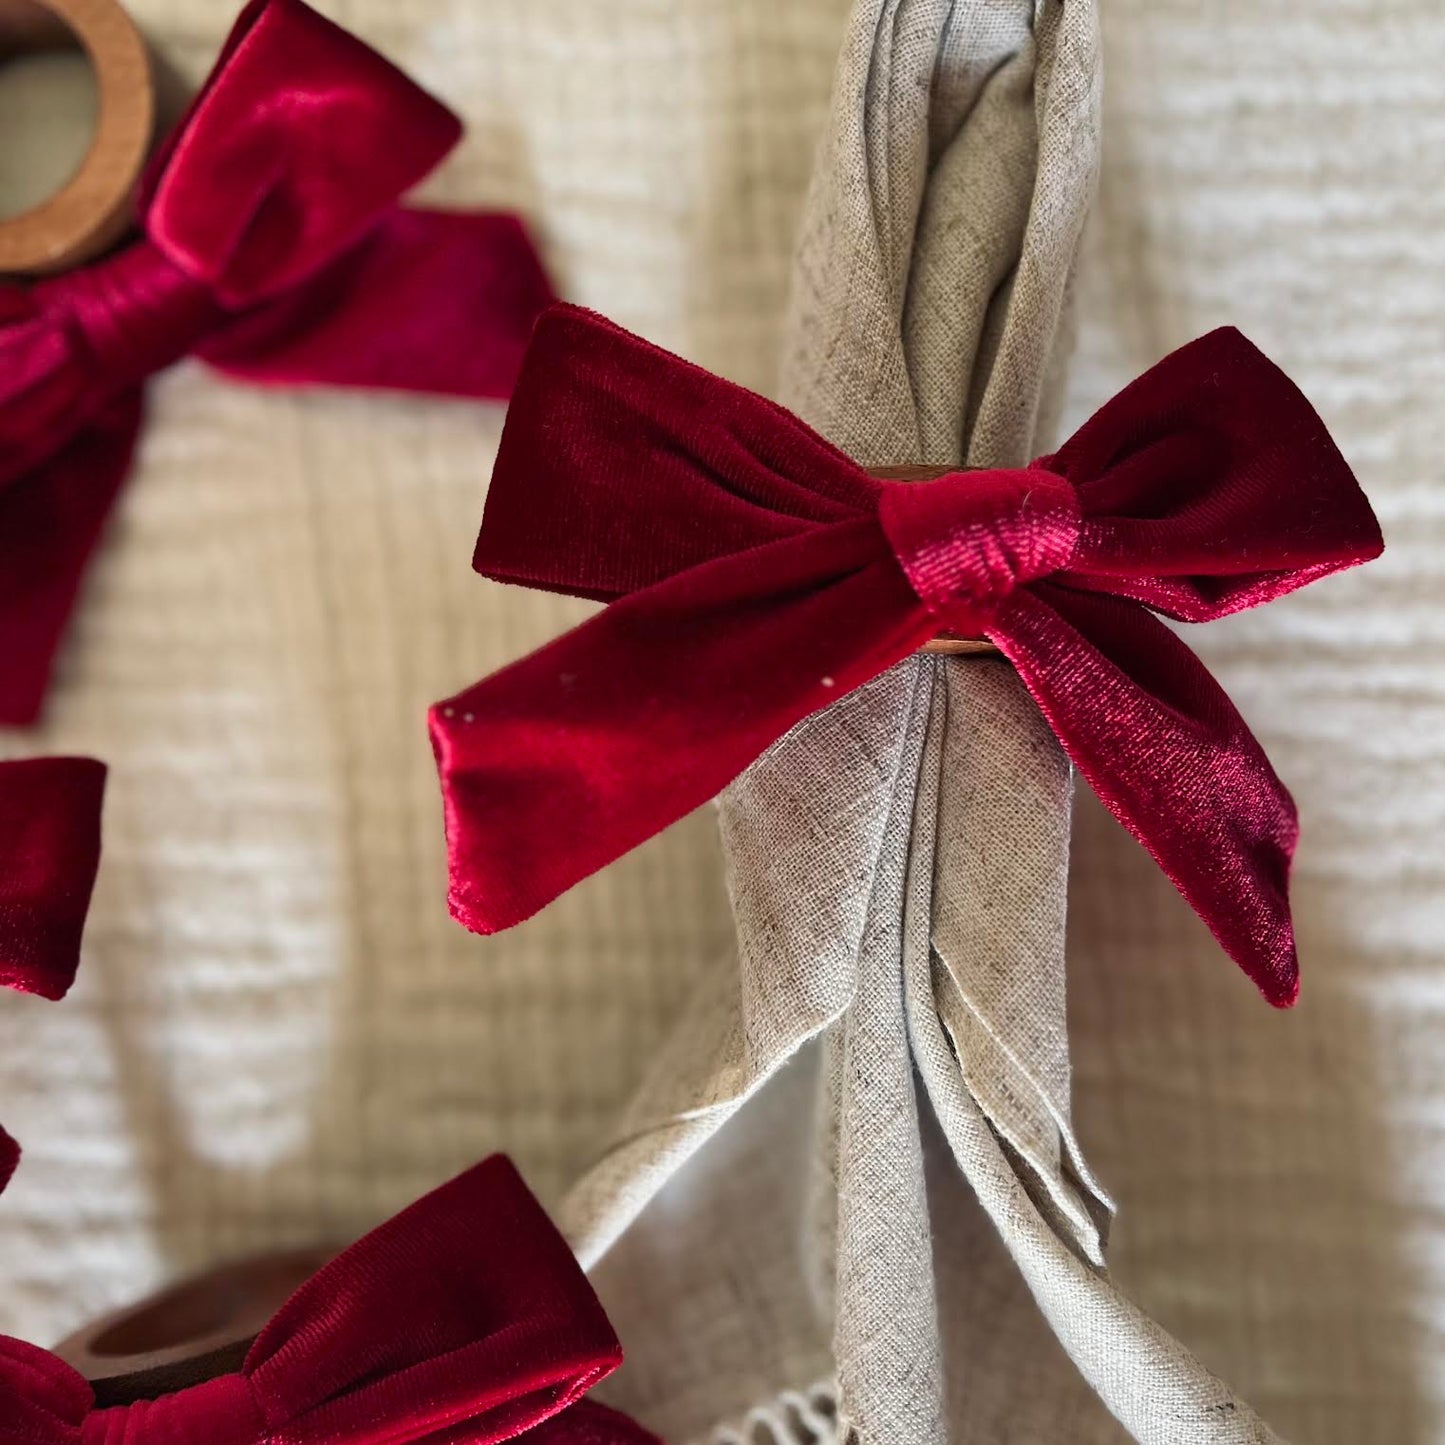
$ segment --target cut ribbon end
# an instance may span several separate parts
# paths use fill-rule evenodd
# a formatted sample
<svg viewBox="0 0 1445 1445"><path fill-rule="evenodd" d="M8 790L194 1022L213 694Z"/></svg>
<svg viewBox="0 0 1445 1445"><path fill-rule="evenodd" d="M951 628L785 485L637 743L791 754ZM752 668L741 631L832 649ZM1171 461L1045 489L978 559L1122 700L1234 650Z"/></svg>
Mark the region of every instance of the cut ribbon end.
<svg viewBox="0 0 1445 1445"><path fill-rule="evenodd" d="M0 984L56 1001L69 991L78 967L83 928L99 864L101 837L101 812L106 773L105 765L90 759L60 756L0 764Z"/></svg>
<svg viewBox="0 0 1445 1445"><path fill-rule="evenodd" d="M21 1153L19 1145L4 1129L0 1127L0 1192L4 1191L13 1177L20 1161Z"/></svg>
<svg viewBox="0 0 1445 1445"><path fill-rule="evenodd" d="M1269 1003L1278 1009L1292 1009L1298 1001L1300 990L1300 977L1297 962L1287 978L1282 980L1274 987L1273 991L1265 990L1264 995Z"/></svg>
<svg viewBox="0 0 1445 1445"><path fill-rule="evenodd" d="M485 910L474 905L471 895L454 876L448 891L448 911L453 920L471 934L488 937L514 926L514 922L495 922ZM515 922L526 921L518 918Z"/></svg>
<svg viewBox="0 0 1445 1445"><path fill-rule="evenodd" d="M1285 912L1284 927L1278 940L1265 945L1250 957L1232 948L1226 947L1269 1004L1278 1009L1290 1009L1297 1003L1300 994L1301 978L1292 923L1289 917L1289 907L1287 899L1283 905Z"/></svg>
<svg viewBox="0 0 1445 1445"><path fill-rule="evenodd" d="M487 936L517 925L536 912L537 908L510 909L485 896L486 881L498 875L489 855L500 830L490 825L495 813L482 797L466 763L466 745L476 719L465 709L463 696L430 707L427 724L442 788L448 865L448 909L452 918L471 933Z"/></svg>

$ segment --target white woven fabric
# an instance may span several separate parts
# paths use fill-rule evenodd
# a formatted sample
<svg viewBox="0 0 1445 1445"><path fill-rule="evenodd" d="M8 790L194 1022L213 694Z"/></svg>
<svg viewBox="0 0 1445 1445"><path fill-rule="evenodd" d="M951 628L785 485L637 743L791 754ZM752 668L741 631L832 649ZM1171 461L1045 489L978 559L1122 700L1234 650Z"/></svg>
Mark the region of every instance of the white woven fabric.
<svg viewBox="0 0 1445 1445"><path fill-rule="evenodd" d="M434 779L419 725L422 705L557 630L575 613L548 597L480 584L465 568L499 417L484 407L245 392L183 367L160 384L140 469L67 657L59 702L43 735L0 739L4 753L91 748L115 762L104 871L79 991L61 1006L0 997L0 1115L28 1144L28 1161L0 1204L0 1326L42 1340L186 1267L260 1246L361 1229L490 1147L509 1147L550 1198L595 1152L701 968L737 980L711 819L695 820L510 937L474 942L446 923ZM1069 424L1170 348L1226 320L1240 325L1288 369L1320 408L1381 512L1389 549L1383 562L1191 635L1297 792L1305 832L1294 885L1304 964L1304 1001L1288 1016L1267 1011L1143 855L1085 794L1076 805L1070 894L1070 1008L1077 1131L1121 1210L1109 1249L1112 1275L1298 1445L1432 1445L1445 1435L1445 1125L1440 938L1445 927L1445 711L1438 459L1445 451L1445 129L1439 81L1445 14L1435 0L1108 0L1103 177L1082 275ZM323 7L388 50L465 112L470 136L430 193L524 205L568 294L738 380L774 392L790 253L848 0L332 0ZM936 1270L965 1270L979 1325L946 1351L961 1390L1006 1362L1018 1391L986 1440L1047 1441L1061 1361L1045 1326L989 1327L1019 1276L953 1171L931 1175L960 1259ZM210 0L133 0L149 31L190 77L205 71L234 9ZM779 1419L819 1419L806 1394L781 1401Z"/></svg>

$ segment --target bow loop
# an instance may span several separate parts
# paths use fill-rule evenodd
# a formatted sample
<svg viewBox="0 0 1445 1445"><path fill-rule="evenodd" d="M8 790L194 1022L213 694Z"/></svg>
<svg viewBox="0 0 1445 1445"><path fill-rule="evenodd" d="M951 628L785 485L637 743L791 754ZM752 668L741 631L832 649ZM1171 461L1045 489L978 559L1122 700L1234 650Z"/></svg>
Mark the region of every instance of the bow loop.
<svg viewBox="0 0 1445 1445"><path fill-rule="evenodd" d="M77 1371L49 1351L12 1337L0 1335L0 1445L80 1445L80 1431L95 1401L91 1386Z"/></svg>
<svg viewBox="0 0 1445 1445"><path fill-rule="evenodd" d="M935 614L950 614L950 622L965 631L974 617L985 618L1019 585L1035 582L1067 567L1079 538L1080 511L1073 487L1048 471L1034 469L954 472L929 482L884 482L879 499L879 522L918 598Z"/></svg>
<svg viewBox="0 0 1445 1445"><path fill-rule="evenodd" d="M141 207L147 234L177 266L210 286L223 304L234 309L274 297L319 270L360 237L452 148L462 132L455 116L370 48L297 0L255 0L244 10L211 77L153 164L143 185Z"/></svg>
<svg viewBox="0 0 1445 1445"><path fill-rule="evenodd" d="M1038 463L1066 477L1077 489L1086 522L1069 584L1126 596L1183 621L1205 621L1263 603L1377 554L1383 547L1379 526L1356 480L1315 410L1293 382L1237 330L1222 327L1173 352L1106 403L1056 454Z"/></svg>
<svg viewBox="0 0 1445 1445"><path fill-rule="evenodd" d="M242 1367L270 1429L285 1428L288 1445L377 1438L377 1422L391 1422L395 1438L418 1439L467 1421L477 1426L477 1439L505 1438L500 1421L516 1421L513 1433L567 1406L620 1363L621 1352L607 1319L568 1249L507 1160L497 1155L417 1202L334 1260L299 1289L260 1333Z"/></svg>
<svg viewBox="0 0 1445 1445"><path fill-rule="evenodd" d="M491 578L598 600L612 600L719 557L797 535L814 525L851 519L872 512L879 483L787 411L655 347L594 312L556 304L539 319L513 393L474 558L474 569ZM586 438L586 452L574 448L554 424L559 411L570 415Z"/></svg>

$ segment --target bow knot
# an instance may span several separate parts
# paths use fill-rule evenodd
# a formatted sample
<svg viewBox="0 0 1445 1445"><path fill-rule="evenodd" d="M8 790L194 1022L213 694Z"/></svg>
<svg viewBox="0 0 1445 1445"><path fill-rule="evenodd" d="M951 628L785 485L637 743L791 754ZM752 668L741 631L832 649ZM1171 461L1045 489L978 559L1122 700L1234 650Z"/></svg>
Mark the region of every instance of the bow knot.
<svg viewBox="0 0 1445 1445"><path fill-rule="evenodd" d="M976 632L1016 587L1040 580L1066 568L1078 544L1081 521L1079 502L1072 486L1059 476L1037 467L1017 470L955 471L931 481L884 481L878 501L879 522L918 599L956 631Z"/></svg>
<svg viewBox="0 0 1445 1445"><path fill-rule="evenodd" d="M305 280L355 242L452 149L462 134L457 117L364 43L297 0L252 0L234 26L216 66L142 181L140 202L146 233L174 263L208 286L228 310L255 305Z"/></svg>
<svg viewBox="0 0 1445 1445"><path fill-rule="evenodd" d="M215 322L219 311L207 289L171 262L148 241L143 240L92 266L36 285L33 290L43 316L72 339L66 360L84 372L98 400L135 384L186 355Z"/></svg>

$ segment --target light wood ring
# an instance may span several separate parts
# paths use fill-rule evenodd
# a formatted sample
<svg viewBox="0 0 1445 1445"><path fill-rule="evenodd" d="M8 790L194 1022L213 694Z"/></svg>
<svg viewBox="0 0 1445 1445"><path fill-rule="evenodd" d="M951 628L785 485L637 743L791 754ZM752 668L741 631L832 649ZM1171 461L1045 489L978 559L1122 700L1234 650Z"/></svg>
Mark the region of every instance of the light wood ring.
<svg viewBox="0 0 1445 1445"><path fill-rule="evenodd" d="M256 1335L293 1292L331 1258L335 1251L315 1249L264 1256L224 1266L157 1293L137 1304L97 1319L58 1344L53 1351L92 1383L98 1406L107 1407L153 1399L238 1369Z"/></svg>
<svg viewBox="0 0 1445 1445"><path fill-rule="evenodd" d="M60 190L33 208L0 223L0 274L41 275L59 271L99 254L119 238L130 222L132 196L146 159L155 127L156 107L154 76L148 51L138 29L117 0L0 0L0 60L22 53L80 45L95 72L98 101L95 135L80 168Z"/></svg>
<svg viewBox="0 0 1445 1445"><path fill-rule="evenodd" d="M999 655L999 649L985 638L965 638L942 632L921 646L920 652L962 657ZM954 471L971 470L964 467L914 466L877 467L869 470L869 475L882 480L926 482L937 479Z"/></svg>

